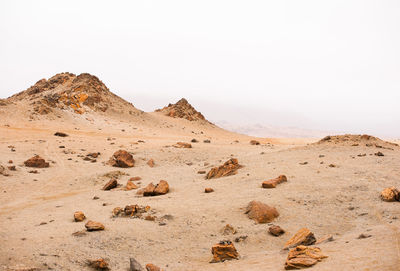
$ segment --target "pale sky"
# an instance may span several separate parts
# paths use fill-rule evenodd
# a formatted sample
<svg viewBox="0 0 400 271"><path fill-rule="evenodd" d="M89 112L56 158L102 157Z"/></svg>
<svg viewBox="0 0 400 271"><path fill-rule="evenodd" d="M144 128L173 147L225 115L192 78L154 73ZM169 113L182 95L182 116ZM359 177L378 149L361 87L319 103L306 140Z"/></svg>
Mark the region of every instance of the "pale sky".
<svg viewBox="0 0 400 271"><path fill-rule="evenodd" d="M115 93L128 100L141 110L150 111L185 97L211 121L225 120L234 123L277 125L313 129L400 137L400 1L396 0L290 1L204 1L98 1L16 1L0 0L0 97L4 98L27 88L42 78L48 78L57 73L67 71L77 74L87 72L97 76Z"/></svg>

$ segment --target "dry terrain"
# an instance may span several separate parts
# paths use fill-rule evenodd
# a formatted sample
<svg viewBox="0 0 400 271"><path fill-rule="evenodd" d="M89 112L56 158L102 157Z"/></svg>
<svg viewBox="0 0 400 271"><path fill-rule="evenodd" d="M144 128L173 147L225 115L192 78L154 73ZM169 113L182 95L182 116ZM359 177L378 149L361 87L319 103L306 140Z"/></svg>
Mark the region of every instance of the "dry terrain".
<svg viewBox="0 0 400 271"><path fill-rule="evenodd" d="M114 95L96 78L65 74L34 86L21 94L0 101L0 163L2 170L0 177L0 270L92 270L87 261L102 258L107 261L111 270L129 270L129 259L133 257L143 265L151 262L164 270L283 270L288 251L283 249L286 242L300 229L305 227L313 232L317 240L331 235L329 240L317 245L327 257L313 266L310 270L400 270L400 202L383 202L379 195L384 188L392 186L400 188L400 147L372 137L346 136L328 138L322 141L318 139L285 139L253 138L223 130L205 120L190 107L190 117L185 117L185 108L174 109L173 105L157 112L145 113ZM276 208L280 215L270 223L257 223L245 214L247 204L254 199ZM211 263L211 247L223 240L231 240L239 254L239 260ZM207 171L235 157L242 167L233 175L208 180L199 171ZM130 216L113 216L113 208L136 204L151 207L149 220ZM156 185L161 179L169 183L169 193L146 198L137 192L152 182ZM134 167L124 168L109 165L110 157L120 149L128 151L135 161ZM23 162L37 154L49 163L49 167L41 168L27 167ZM285 174L288 180L271 189L261 188L262 181L275 178ZM85 223L90 220L101 222L106 229L100 231L86 231ZM278 225L286 231L276 238L267 232L270 225ZM125 185L130 178L137 176L142 179L133 181L138 189L126 190ZM107 191L101 189L113 177L120 185ZM82 211L87 218L82 222L74 222L75 211ZM192 148L173 147L178 142L190 143ZM235 233L221 231L228 223L235 229ZM66 133L66 137L55 136L56 131ZM214 193L204 193L206 187L212 188ZM250 140L257 140L261 144L250 144ZM95 159L88 153L100 153ZM153 168L147 163L151 158L154 162Z"/></svg>

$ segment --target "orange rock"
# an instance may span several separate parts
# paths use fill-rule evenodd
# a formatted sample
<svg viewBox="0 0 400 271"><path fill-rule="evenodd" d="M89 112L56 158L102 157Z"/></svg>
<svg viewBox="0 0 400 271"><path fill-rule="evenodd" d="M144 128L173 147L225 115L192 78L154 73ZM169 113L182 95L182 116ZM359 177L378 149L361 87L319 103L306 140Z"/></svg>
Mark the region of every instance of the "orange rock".
<svg viewBox="0 0 400 271"><path fill-rule="evenodd" d="M188 143L180 142L178 142L174 145L172 145L176 148L192 148L192 145Z"/></svg>
<svg viewBox="0 0 400 271"><path fill-rule="evenodd" d="M284 175L280 175L280 176L274 179L271 179L263 182L262 185L263 188L275 188L278 184L282 182L286 182L287 180L286 176Z"/></svg>
<svg viewBox="0 0 400 271"><path fill-rule="evenodd" d="M285 232L280 226L272 225L274 226L270 226L269 229L268 228L270 234L274 236L279 236L285 233Z"/></svg>
<svg viewBox="0 0 400 271"><path fill-rule="evenodd" d="M327 256L323 255L318 247L311 247L300 245L295 248L290 250L285 264L285 269L289 270L292 269L297 269L306 268L314 265L318 262L325 258L327 258Z"/></svg>
<svg viewBox="0 0 400 271"><path fill-rule="evenodd" d="M133 177L132 177L128 180L130 181L134 182L132 181L137 181L141 180L141 177L137 176Z"/></svg>
<svg viewBox="0 0 400 271"><path fill-rule="evenodd" d="M80 222L84 220L86 218L83 212L79 211L78 211L74 213L74 218L75 222Z"/></svg>
<svg viewBox="0 0 400 271"><path fill-rule="evenodd" d="M310 230L306 228L302 228L293 236L287 241L284 247L284 249L286 249L302 245L306 246L315 244L316 240L315 236L314 235Z"/></svg>
<svg viewBox="0 0 400 271"><path fill-rule="evenodd" d="M100 258L101 259L94 260L90 260L88 261L88 265L93 268L99 270L108 270L109 268L108 269L108 264L104 259Z"/></svg>
<svg viewBox="0 0 400 271"><path fill-rule="evenodd" d="M258 223L267 223L273 221L276 217L280 216L278 212L275 208L265 204L258 201L251 201L248 205L245 213L248 214L249 218L254 220Z"/></svg>
<svg viewBox="0 0 400 271"><path fill-rule="evenodd" d="M154 191L156 187L153 183L148 184L146 187L145 187L143 192L143 196L154 196Z"/></svg>
<svg viewBox="0 0 400 271"><path fill-rule="evenodd" d="M135 162L132 155L126 151L124 150L120 150L116 152L115 152L112 157L111 157L109 162L112 166L124 168L133 167Z"/></svg>
<svg viewBox="0 0 400 271"><path fill-rule="evenodd" d="M396 201L400 201L400 192L397 188L393 187L388 187L390 188L385 188L381 193L381 199L384 201L391 202Z"/></svg>
<svg viewBox="0 0 400 271"><path fill-rule="evenodd" d="M251 140L250 143L252 145L260 145L260 142L256 140Z"/></svg>
<svg viewBox="0 0 400 271"><path fill-rule="evenodd" d="M116 179L112 179L104 185L103 190L110 190L117 187L118 184Z"/></svg>
<svg viewBox="0 0 400 271"><path fill-rule="evenodd" d="M146 271L161 271L161 269L157 266L154 265L154 264L148 263L150 264L146 264Z"/></svg>
<svg viewBox="0 0 400 271"><path fill-rule="evenodd" d="M169 185L167 181L161 180L156 186L152 183L150 183L145 189L144 187L143 196L152 196L163 195L169 192Z"/></svg>
<svg viewBox="0 0 400 271"><path fill-rule="evenodd" d="M155 164L153 159L150 159L147 163L151 168L154 167Z"/></svg>
<svg viewBox="0 0 400 271"><path fill-rule="evenodd" d="M226 224L221 230L221 233L224 235L236 234L237 232L235 228L231 225L230 224Z"/></svg>
<svg viewBox="0 0 400 271"><path fill-rule="evenodd" d="M123 209L119 207L115 207L112 212L112 216L115 217L120 216L124 210Z"/></svg>
<svg viewBox="0 0 400 271"><path fill-rule="evenodd" d="M175 118L182 118L186 119L190 121L200 121L202 120L206 121L203 115L192 107L186 99L183 98L174 104L169 104L168 106L161 109L156 110L156 112L162 112L164 115Z"/></svg>
<svg viewBox="0 0 400 271"><path fill-rule="evenodd" d="M30 167L41 168L45 168L49 167L49 163L44 161L44 159L37 155L29 159L24 162L25 166Z"/></svg>
<svg viewBox="0 0 400 271"><path fill-rule="evenodd" d="M212 263L218 262L222 262L226 260L238 259L239 255L236 249L233 244L229 241L222 241L214 245L211 250L213 256Z"/></svg>
<svg viewBox="0 0 400 271"><path fill-rule="evenodd" d="M242 167L243 166L239 165L238 160L234 158L231 159L227 161L222 165L221 166L212 168L207 174L206 177L206 179L218 178L221 177L228 176L236 174L238 169Z"/></svg>
<svg viewBox="0 0 400 271"><path fill-rule="evenodd" d="M205 188L205 193L211 193L215 191L211 188Z"/></svg>
<svg viewBox="0 0 400 271"><path fill-rule="evenodd" d="M85 226L88 232L89 231L97 231L104 230L105 227L104 226L102 223L89 220L85 225Z"/></svg>
<svg viewBox="0 0 400 271"><path fill-rule="evenodd" d="M128 191L133 189L137 189L138 187L137 185L132 182L133 181L128 180L126 184L126 190L128 190Z"/></svg>
<svg viewBox="0 0 400 271"><path fill-rule="evenodd" d="M125 206L124 210L124 214L127 216L133 216L137 211L138 206L136 205L128 205L126 206Z"/></svg>

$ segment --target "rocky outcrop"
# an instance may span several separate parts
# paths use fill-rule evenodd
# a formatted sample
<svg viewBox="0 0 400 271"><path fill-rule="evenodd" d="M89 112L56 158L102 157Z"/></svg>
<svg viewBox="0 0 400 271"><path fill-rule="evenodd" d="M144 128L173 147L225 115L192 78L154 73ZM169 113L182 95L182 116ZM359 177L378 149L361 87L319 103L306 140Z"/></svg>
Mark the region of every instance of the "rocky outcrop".
<svg viewBox="0 0 400 271"><path fill-rule="evenodd" d="M389 188L385 188L381 193L381 198L382 200L387 202L400 201L400 192L397 188L393 187L387 187Z"/></svg>
<svg viewBox="0 0 400 271"><path fill-rule="evenodd" d="M161 109L156 110L156 112L160 112L167 116L175 118L181 118L186 119L190 121L206 121L204 116L194 108L190 105L186 99L183 98L174 104L169 104L168 106Z"/></svg>
<svg viewBox="0 0 400 271"><path fill-rule="evenodd" d="M295 269L307 268L312 266L319 262L320 261L325 258L327 258L327 256L323 255L321 252L320 248L316 247L310 247L301 245L294 248L289 251L287 259L285 264L285 268L286 270Z"/></svg>
<svg viewBox="0 0 400 271"><path fill-rule="evenodd" d="M293 236L287 241L284 247L284 249L287 249L301 245L302 245L306 246L315 244L316 240L315 236L314 235L310 230L306 228L302 228Z"/></svg>
<svg viewBox="0 0 400 271"><path fill-rule="evenodd" d="M127 168L132 167L134 166L135 160L134 160L132 155L126 151L124 150L117 150L110 159L109 162L109 164L115 167Z"/></svg>
<svg viewBox="0 0 400 271"><path fill-rule="evenodd" d="M275 208L261 202L257 201L251 201L247 206L245 214L247 214L249 218L254 220L258 223L267 223L272 222L275 218L279 216L278 212Z"/></svg>
<svg viewBox="0 0 400 271"><path fill-rule="evenodd" d="M385 141L373 136L367 135L362 135L344 134L346 135L327 136L322 139L316 143L314 144L336 144L354 146L352 147L362 146L373 147L385 149L393 149L393 147L397 147L399 145L398 144Z"/></svg>
<svg viewBox="0 0 400 271"><path fill-rule="evenodd" d="M287 177L284 175L280 175L280 176L274 179L271 179L263 182L262 185L263 188L274 188L279 184L287 181Z"/></svg>
<svg viewBox="0 0 400 271"><path fill-rule="evenodd" d="M236 174L238 169L242 168L243 167L239 164L237 159L233 158L227 161L222 165L221 166L212 168L207 174L205 178L207 179L218 178L226 176L234 175Z"/></svg>
<svg viewBox="0 0 400 271"><path fill-rule="evenodd" d="M152 196L163 195L169 192L169 185L167 181L162 180L156 185L155 185L152 183L151 183L146 187L145 187L143 192L143 196Z"/></svg>
<svg viewBox="0 0 400 271"><path fill-rule="evenodd" d="M89 220L85 225L85 226L88 232L89 231L100 231L105 229L104 225L102 223L93 221L91 220Z"/></svg>
<svg viewBox="0 0 400 271"><path fill-rule="evenodd" d="M45 168L49 167L49 163L44 160L46 159L41 158L41 157L37 155L29 159L24 162L25 166L29 167L40 168Z"/></svg>
<svg viewBox="0 0 400 271"><path fill-rule="evenodd" d="M228 241L222 241L217 244L214 245L211 250L213 256L212 263L221 262L228 260L237 259L239 258L239 255L235 247L232 242Z"/></svg>

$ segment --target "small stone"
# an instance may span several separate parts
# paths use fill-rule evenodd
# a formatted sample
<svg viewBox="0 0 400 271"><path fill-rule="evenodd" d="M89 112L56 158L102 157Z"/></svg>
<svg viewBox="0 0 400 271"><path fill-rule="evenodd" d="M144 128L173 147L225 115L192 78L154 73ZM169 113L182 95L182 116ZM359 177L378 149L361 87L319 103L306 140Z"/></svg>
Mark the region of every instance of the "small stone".
<svg viewBox="0 0 400 271"><path fill-rule="evenodd" d="M373 155L377 156L383 156L385 155L381 152L378 152Z"/></svg>
<svg viewBox="0 0 400 271"><path fill-rule="evenodd" d="M263 182L262 185L263 188L274 188L279 184L287 181L287 177L284 175L280 175L280 176L274 179L271 179Z"/></svg>
<svg viewBox="0 0 400 271"><path fill-rule="evenodd" d="M153 159L151 159L146 163L150 166L149 167L153 168L155 164Z"/></svg>
<svg viewBox="0 0 400 271"><path fill-rule="evenodd" d="M279 236L285 233L285 231L279 226L275 225L270 227L269 228L268 230L271 235L275 236Z"/></svg>
<svg viewBox="0 0 400 271"><path fill-rule="evenodd" d="M137 185L132 182L133 181L128 180L126 184L126 190L130 191L129 190L137 189L138 187Z"/></svg>
<svg viewBox="0 0 400 271"><path fill-rule="evenodd" d="M201 174L205 174L207 172L204 170L200 170L196 173Z"/></svg>
<svg viewBox="0 0 400 271"><path fill-rule="evenodd" d="M86 217L85 216L83 212L79 211L78 211L74 213L74 221L76 222L80 222L84 220L85 220Z"/></svg>
<svg viewBox="0 0 400 271"><path fill-rule="evenodd" d="M226 224L221 230L221 233L224 235L236 234L237 232L235 228L231 225L230 224Z"/></svg>
<svg viewBox="0 0 400 271"><path fill-rule="evenodd" d="M68 135L68 134L61 132L57 132L53 135L56 136L63 137L67 137Z"/></svg>
<svg viewBox="0 0 400 271"><path fill-rule="evenodd" d="M116 179L112 179L104 185L103 190L110 190L117 187L118 183Z"/></svg>
<svg viewBox="0 0 400 271"><path fill-rule="evenodd" d="M389 188L385 188L381 193L381 198L382 200L387 202L400 201L400 192L397 188L393 187L387 187Z"/></svg>
<svg viewBox="0 0 400 271"><path fill-rule="evenodd" d="M108 265L108 264L104 259L100 258L101 259L93 260L89 260L88 263L89 266L97 270L109 270Z"/></svg>
<svg viewBox="0 0 400 271"><path fill-rule="evenodd" d="M250 143L252 145L260 145L260 142L256 140L251 140Z"/></svg>
<svg viewBox="0 0 400 271"><path fill-rule="evenodd" d="M161 271L161 269L157 266L153 264L149 263L150 264L146 264L146 271Z"/></svg>
<svg viewBox="0 0 400 271"><path fill-rule="evenodd" d="M89 220L85 225L85 226L88 232L89 231L97 231L104 230L105 227L104 226L102 223Z"/></svg>
<svg viewBox="0 0 400 271"><path fill-rule="evenodd" d="M214 189L210 188L205 188L205 193L210 193L214 192Z"/></svg>
<svg viewBox="0 0 400 271"><path fill-rule="evenodd" d="M193 143L197 143L199 141L196 139L192 139L191 142Z"/></svg>

